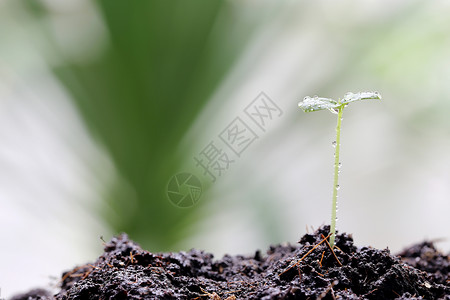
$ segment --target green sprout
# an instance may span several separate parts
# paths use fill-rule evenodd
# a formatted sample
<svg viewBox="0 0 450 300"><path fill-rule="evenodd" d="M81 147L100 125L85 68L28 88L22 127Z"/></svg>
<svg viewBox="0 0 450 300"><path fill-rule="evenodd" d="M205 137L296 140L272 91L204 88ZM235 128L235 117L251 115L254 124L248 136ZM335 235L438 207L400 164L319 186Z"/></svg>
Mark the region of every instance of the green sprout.
<svg viewBox="0 0 450 300"><path fill-rule="evenodd" d="M349 103L361 100L376 99L381 101L381 95L377 92L368 92L352 93L350 92L345 94L344 98L336 100L327 98L322 98L317 96L311 97L307 96L297 105L305 112L312 112L322 110L328 110L334 114L337 114L336 139L332 144L335 148L334 176L333 185L332 207L331 214L331 219L330 232L331 234L329 242L332 248L334 246L336 231L337 196L339 188L338 179L339 171L341 164L339 159L340 151L340 135L343 110Z"/></svg>

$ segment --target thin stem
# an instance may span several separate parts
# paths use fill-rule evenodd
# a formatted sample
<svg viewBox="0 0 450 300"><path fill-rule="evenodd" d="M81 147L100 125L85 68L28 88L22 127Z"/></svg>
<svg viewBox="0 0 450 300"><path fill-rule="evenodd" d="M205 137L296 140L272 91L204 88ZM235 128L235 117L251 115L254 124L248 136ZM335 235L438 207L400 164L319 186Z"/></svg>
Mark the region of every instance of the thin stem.
<svg viewBox="0 0 450 300"><path fill-rule="evenodd" d="M338 109L338 118L336 130L335 158L334 169L333 193L332 201L331 222L330 232L331 234L329 243L333 249L334 245L336 232L336 225L337 203L337 195L339 187L338 182L339 171L340 165L339 167L340 161L339 157L340 149L340 138L341 124L344 105L341 105Z"/></svg>

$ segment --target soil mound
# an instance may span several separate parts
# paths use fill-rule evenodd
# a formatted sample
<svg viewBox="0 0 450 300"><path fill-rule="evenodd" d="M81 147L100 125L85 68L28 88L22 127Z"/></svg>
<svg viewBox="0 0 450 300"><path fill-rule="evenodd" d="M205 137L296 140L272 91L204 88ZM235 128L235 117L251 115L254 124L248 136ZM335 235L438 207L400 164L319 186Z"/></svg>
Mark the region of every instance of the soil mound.
<svg viewBox="0 0 450 300"><path fill-rule="evenodd" d="M230 300L237 299L415 299L450 299L450 257L438 252L431 242L426 242L412 246L396 256L391 255L389 250L380 250L369 247L356 248L350 234L337 234L336 245L332 252L327 242L328 226L324 226L313 233L304 235L296 246L290 244L271 246L264 254L257 250L254 255L244 256L239 255L235 256L225 255L222 259L214 260L212 254L195 249L185 252L156 254L143 250L135 243L129 240L126 234L115 237L105 245L104 253L94 262L76 268L62 274L60 291L52 296L41 290L14 297L13 300L28 299L196 299Z"/></svg>

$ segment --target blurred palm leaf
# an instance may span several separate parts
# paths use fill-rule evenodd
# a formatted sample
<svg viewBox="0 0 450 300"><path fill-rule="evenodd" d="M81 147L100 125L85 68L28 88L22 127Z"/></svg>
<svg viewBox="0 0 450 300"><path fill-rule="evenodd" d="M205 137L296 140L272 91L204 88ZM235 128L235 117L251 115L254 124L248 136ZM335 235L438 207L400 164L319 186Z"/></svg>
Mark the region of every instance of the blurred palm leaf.
<svg viewBox="0 0 450 300"><path fill-rule="evenodd" d="M235 30L236 26L232 11L227 2L214 0L204 1L168 1L164 0L138 1L105 0L97 2L109 33L110 42L104 52L93 61L81 63L65 62L53 70L72 95L77 107L92 133L107 149L119 174L120 178L108 197L108 201L115 214L103 213L116 232L125 231L134 239L155 251L167 250L183 236L184 230L196 208L184 210L173 207L166 198L165 191L168 180L176 173L184 159L191 159L179 155L179 142L217 87L243 47L242 41L246 34Z"/></svg>

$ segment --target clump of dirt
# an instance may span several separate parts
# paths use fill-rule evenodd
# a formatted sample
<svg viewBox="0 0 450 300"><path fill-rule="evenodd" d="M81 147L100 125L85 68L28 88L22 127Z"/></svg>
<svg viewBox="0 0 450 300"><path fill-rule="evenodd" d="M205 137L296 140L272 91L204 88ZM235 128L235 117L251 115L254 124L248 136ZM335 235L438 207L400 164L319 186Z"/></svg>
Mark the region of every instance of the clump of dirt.
<svg viewBox="0 0 450 300"><path fill-rule="evenodd" d="M356 248L350 234L340 234L336 236L336 246L332 251L327 242L328 226L324 226L312 234L307 234L302 237L298 245L287 244L270 247L265 254L258 251L252 256L235 256L225 255L222 259L214 260L212 254L194 249L188 252L168 253L155 254L142 249L124 234L114 238L105 245L105 252L93 263L77 267L63 274L61 280L61 289L55 296L49 296L41 291L38 295L15 296L13 300L28 299L191 299L231 300L236 299L419 299L450 299L450 255L444 256L429 242L422 243L405 250L398 256L392 256L388 250L379 250L369 247Z"/></svg>

